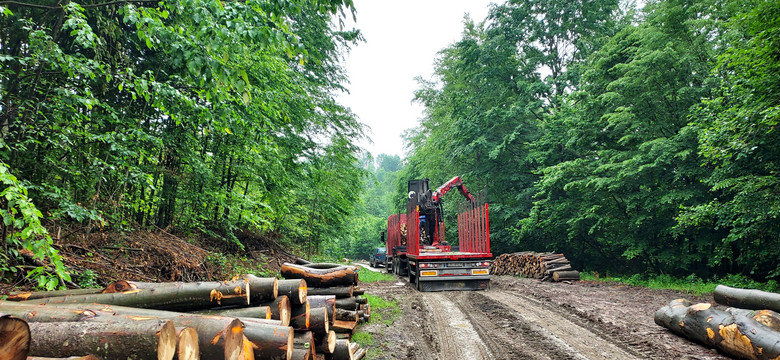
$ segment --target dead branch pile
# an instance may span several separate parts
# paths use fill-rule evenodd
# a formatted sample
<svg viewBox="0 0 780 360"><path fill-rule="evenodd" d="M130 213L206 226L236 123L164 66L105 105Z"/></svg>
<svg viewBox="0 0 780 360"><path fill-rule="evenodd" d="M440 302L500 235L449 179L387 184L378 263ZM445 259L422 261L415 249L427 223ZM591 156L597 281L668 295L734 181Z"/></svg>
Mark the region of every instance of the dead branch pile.
<svg viewBox="0 0 780 360"><path fill-rule="evenodd" d="M780 298L780 294L776 294L753 290L739 289L717 286L714 296L716 302L722 305L749 305L752 309L729 308L722 310L715 308L709 303L692 304L684 299L676 299L656 312L654 318L656 323L681 336L719 350L738 358L759 360L768 359L780 359L780 314L768 308L759 309L765 305L775 305Z"/></svg>
<svg viewBox="0 0 780 360"><path fill-rule="evenodd" d="M162 283L127 281L117 281L102 289L10 294L7 301L0 301L0 359L25 359L29 357L65 358L74 357L113 359L124 358L179 360L194 359L329 359L338 360L363 358L366 350L349 341L357 323L370 320L370 309L357 286L357 268L331 264L308 264L289 279L264 278L248 275L221 282L172 282ZM321 286L309 288L308 281ZM322 295L311 295L310 288Z"/></svg>
<svg viewBox="0 0 780 360"><path fill-rule="evenodd" d="M573 269L568 259L563 254L528 252L516 252L518 253L504 254L500 255L494 259L491 265L491 274L498 275L505 275L522 276L539 279L543 281L551 280L552 281L579 280L580 276L579 272Z"/></svg>

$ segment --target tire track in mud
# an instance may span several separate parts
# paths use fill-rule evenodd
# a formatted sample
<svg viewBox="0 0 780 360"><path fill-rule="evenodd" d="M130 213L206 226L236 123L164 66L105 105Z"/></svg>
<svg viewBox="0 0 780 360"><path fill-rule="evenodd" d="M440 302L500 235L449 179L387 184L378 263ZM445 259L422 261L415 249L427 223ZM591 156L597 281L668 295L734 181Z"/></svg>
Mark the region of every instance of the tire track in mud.
<svg viewBox="0 0 780 360"><path fill-rule="evenodd" d="M505 309L512 311L511 315L518 319L518 324L525 330L530 330L543 338L546 345L557 349L554 358L582 359L640 359L632 353L616 345L613 339L606 339L601 336L599 331L591 331L589 326L583 326L558 313L545 304L534 299L520 294L504 291L488 291L478 295L499 304Z"/></svg>
<svg viewBox="0 0 780 360"><path fill-rule="evenodd" d="M495 359L490 352L466 314L461 311L459 306L448 298L449 293L423 293L422 297L425 310L431 317L431 326L435 337L433 346L438 354L434 358L443 359L465 359L482 360Z"/></svg>

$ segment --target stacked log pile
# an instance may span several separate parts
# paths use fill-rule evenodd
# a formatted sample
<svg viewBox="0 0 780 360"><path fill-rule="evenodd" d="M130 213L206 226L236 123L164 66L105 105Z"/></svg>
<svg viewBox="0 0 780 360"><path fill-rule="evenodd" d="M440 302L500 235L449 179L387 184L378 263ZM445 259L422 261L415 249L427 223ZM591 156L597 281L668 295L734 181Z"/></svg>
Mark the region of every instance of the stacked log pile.
<svg viewBox="0 0 780 360"><path fill-rule="evenodd" d="M556 281L579 280L580 276L579 272L573 269L569 261L563 254L549 253L525 252L516 252L518 253L502 254L495 258L491 264L491 274L498 275L504 275L523 276L531 278L539 279L543 281Z"/></svg>
<svg viewBox="0 0 780 360"><path fill-rule="evenodd" d="M722 305L744 307L740 308L731 307L723 310L714 308L710 303L692 304L684 299L676 299L656 312L654 318L656 323L683 337L720 350L737 358L761 360L765 359L774 360L780 359L780 312L780 294L751 290L731 288L720 285L715 290L714 296L716 303Z"/></svg>
<svg viewBox="0 0 780 360"><path fill-rule="evenodd" d="M321 295L309 296L307 280L319 285L330 285L332 280L308 276L306 271L300 276L285 280L247 275L224 282L184 282L156 283L117 281L101 290L79 290L56 292L38 292L11 294L6 301L0 301L0 359L68 358L101 359L135 358L144 359L304 359L354 359L361 349L345 352L341 350L335 329L355 316L355 324L361 319L357 304L366 300L353 296ZM354 295L358 272L353 270L348 278ZM350 314L338 300L343 300L355 307ZM324 271L328 277L339 278L333 271ZM335 289L346 286L339 281Z"/></svg>
<svg viewBox="0 0 780 360"><path fill-rule="evenodd" d="M281 268L281 276L290 279L304 279L308 285L309 306L313 308L322 308L326 310L335 345L326 349L320 342L315 339L315 349L329 356L325 357L338 360L345 359L359 359L365 355L365 350L360 348L354 343L350 344L351 337L359 323L370 321L370 308L365 298L361 297L365 292L359 287L359 268L355 266L325 263L313 263L300 259L294 263L284 263ZM303 311L293 309L294 314Z"/></svg>

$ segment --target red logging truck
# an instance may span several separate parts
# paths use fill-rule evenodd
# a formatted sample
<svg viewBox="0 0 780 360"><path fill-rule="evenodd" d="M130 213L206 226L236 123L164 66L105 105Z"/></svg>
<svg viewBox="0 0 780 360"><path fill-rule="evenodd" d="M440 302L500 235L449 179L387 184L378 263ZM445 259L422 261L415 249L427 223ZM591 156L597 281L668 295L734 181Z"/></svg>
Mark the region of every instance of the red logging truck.
<svg viewBox="0 0 780 360"><path fill-rule="evenodd" d="M490 281L489 268L492 255L490 251L488 205L477 200L465 187L461 178L456 176L434 191L430 191L428 179L408 181L408 198L406 214L393 214L388 219L386 244L387 254L386 271L402 276L408 276L410 282L420 291L465 290L478 290L487 288ZM466 199L465 203L461 205L458 217L458 246L450 246L445 239L445 224L443 219L442 198L451 188L457 188Z"/></svg>

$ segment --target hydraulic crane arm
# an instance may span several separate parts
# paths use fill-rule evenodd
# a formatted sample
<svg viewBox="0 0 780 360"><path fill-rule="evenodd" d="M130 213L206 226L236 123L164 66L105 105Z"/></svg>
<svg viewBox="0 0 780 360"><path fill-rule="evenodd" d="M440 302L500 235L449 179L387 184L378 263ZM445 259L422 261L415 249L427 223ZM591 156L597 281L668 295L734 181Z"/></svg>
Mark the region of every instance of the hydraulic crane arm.
<svg viewBox="0 0 780 360"><path fill-rule="evenodd" d="M472 203L476 201L474 197L468 190L465 186L460 176L455 176L444 184L435 190L432 195L432 199L435 204L438 204L444 195L450 190L454 187L456 187L464 197Z"/></svg>

